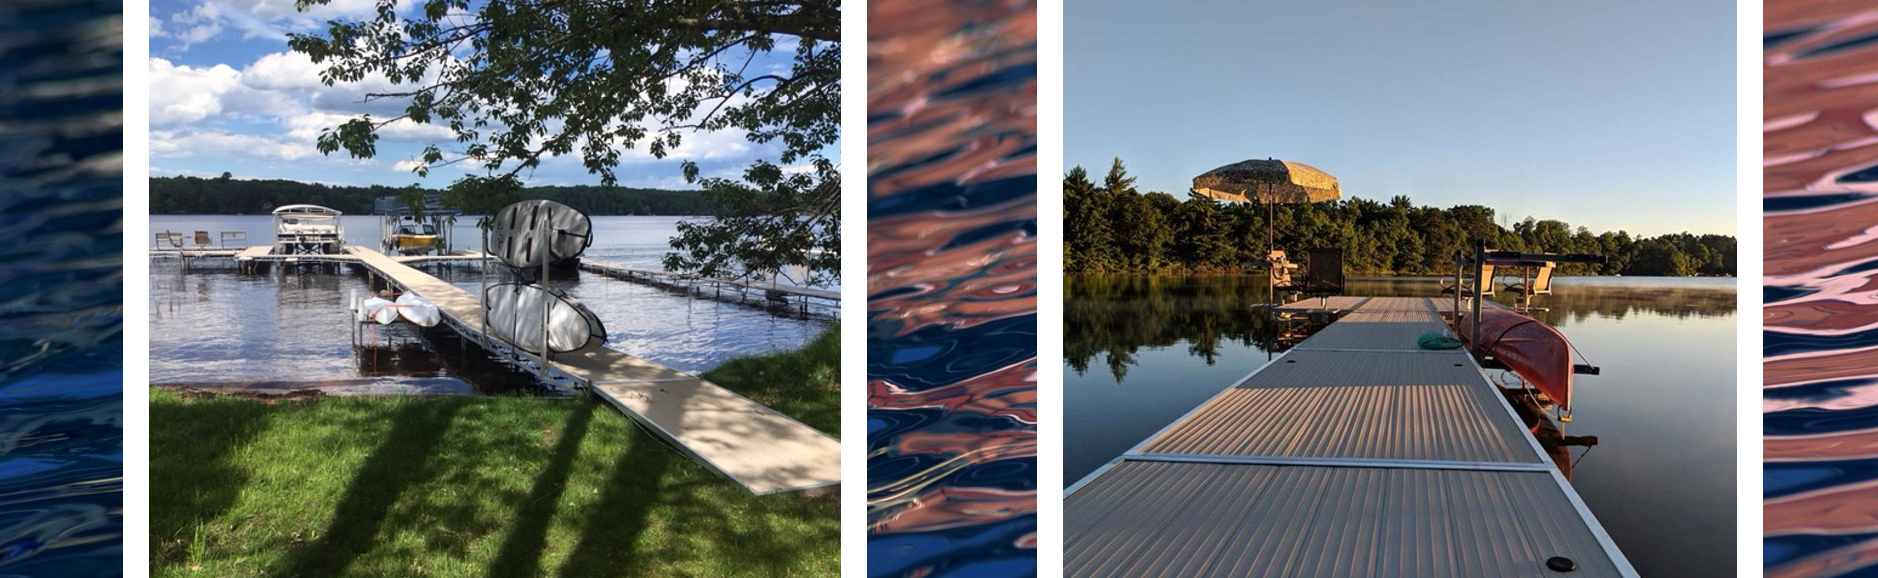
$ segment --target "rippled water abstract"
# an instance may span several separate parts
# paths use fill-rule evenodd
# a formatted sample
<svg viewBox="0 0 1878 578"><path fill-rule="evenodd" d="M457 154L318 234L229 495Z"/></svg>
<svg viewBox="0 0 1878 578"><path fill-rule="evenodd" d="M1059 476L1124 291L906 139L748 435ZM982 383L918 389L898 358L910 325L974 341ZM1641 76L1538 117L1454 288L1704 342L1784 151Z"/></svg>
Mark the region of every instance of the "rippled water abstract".
<svg viewBox="0 0 1878 578"><path fill-rule="evenodd" d="M1878 277L1878 137L1878 5L1812 0L1767 1L1764 14L1764 342L1764 561L1768 577L1819 577L1878 574L1878 438Z"/></svg>
<svg viewBox="0 0 1878 578"><path fill-rule="evenodd" d="M123 519L122 396L122 17L119 3L18 0L0 4L0 240L0 330L0 576L121 576Z"/></svg>
<svg viewBox="0 0 1878 578"><path fill-rule="evenodd" d="M869 577L1029 576L1036 575L1037 499L1036 446L1036 5L1032 2L975 2L940 0L884 0L869 3L868 394Z"/></svg>

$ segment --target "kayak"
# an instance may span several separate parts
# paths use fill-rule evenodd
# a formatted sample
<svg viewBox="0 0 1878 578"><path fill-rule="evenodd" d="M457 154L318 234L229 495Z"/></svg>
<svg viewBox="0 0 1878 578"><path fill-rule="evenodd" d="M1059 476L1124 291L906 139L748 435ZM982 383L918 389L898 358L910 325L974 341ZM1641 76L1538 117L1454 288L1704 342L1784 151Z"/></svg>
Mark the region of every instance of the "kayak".
<svg viewBox="0 0 1878 578"><path fill-rule="evenodd" d="M604 345L607 334L598 316L576 299L557 289L545 289L538 285L507 283L489 286L484 299L484 315L489 330L497 337L530 353L542 351L543 313L547 314L547 348L554 353L590 351ZM544 312L544 300L548 304Z"/></svg>
<svg viewBox="0 0 1878 578"><path fill-rule="evenodd" d="M1482 309L1480 331L1481 348L1533 385L1561 408L1570 410L1574 368L1571 346L1564 336L1554 328L1528 316L1506 309ZM1464 311L1457 319L1457 332L1464 339L1471 338L1471 320Z"/></svg>
<svg viewBox="0 0 1878 578"><path fill-rule="evenodd" d="M391 323L399 319L398 307L394 302L378 297L369 297L361 304L361 308L370 319L382 325Z"/></svg>
<svg viewBox="0 0 1878 578"><path fill-rule="evenodd" d="M406 320L421 327L432 327L441 322L441 313L435 305L414 293L406 292L397 299L397 311Z"/></svg>

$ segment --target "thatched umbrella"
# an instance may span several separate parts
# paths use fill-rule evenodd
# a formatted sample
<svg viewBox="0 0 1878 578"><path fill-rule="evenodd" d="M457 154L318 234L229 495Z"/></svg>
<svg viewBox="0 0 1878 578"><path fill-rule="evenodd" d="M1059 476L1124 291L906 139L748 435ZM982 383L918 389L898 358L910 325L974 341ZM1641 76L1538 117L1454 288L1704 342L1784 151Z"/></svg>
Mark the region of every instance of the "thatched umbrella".
<svg viewBox="0 0 1878 578"><path fill-rule="evenodd" d="M1340 200L1341 190L1336 178L1314 167L1300 163L1269 158L1264 160L1253 159L1219 167L1193 178L1193 192L1217 200L1237 202L1259 202L1268 206L1268 255L1275 250L1275 204L1303 204ZM1275 274L1268 277L1268 283L1275 283Z"/></svg>
<svg viewBox="0 0 1878 578"><path fill-rule="evenodd" d="M1314 167L1300 163L1269 158L1264 160L1248 160L1216 168L1193 178L1193 192L1218 200L1238 202L1259 202L1268 205L1268 249L1275 249L1275 230L1272 224L1275 216L1275 203L1303 204L1333 201L1341 198L1341 190L1336 178Z"/></svg>

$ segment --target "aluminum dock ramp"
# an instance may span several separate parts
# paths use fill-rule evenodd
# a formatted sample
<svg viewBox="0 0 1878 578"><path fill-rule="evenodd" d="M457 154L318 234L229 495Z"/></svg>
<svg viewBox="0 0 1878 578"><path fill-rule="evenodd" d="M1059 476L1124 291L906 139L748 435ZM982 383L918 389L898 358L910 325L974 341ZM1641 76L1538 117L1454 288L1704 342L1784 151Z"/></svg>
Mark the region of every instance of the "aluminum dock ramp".
<svg viewBox="0 0 1878 578"><path fill-rule="evenodd" d="M704 466L760 495L782 492L823 493L837 489L840 478L840 441L785 415L710 382L606 347L590 353L553 355L549 364L556 373L572 378ZM474 294L370 249L347 246L347 254L391 284L429 300L442 311L447 322L460 333L486 347L528 359L536 358L483 333L482 304Z"/></svg>
<svg viewBox="0 0 1878 578"><path fill-rule="evenodd" d="M1416 336L1445 328L1434 298L1373 298L1334 304L1349 308L1340 318L1068 489L1064 517L1065 576L1364 576L1491 577L1636 576L1634 570L1472 358L1462 350L1419 350ZM1292 309L1326 309L1315 298ZM1547 568L1568 563L1569 573Z"/></svg>

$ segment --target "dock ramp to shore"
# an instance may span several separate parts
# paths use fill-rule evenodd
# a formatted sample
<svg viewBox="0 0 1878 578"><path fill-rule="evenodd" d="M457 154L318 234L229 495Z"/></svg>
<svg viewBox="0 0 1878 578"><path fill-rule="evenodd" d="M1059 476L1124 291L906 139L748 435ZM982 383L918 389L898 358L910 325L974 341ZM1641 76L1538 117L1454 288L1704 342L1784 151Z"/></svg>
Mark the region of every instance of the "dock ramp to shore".
<svg viewBox="0 0 1878 578"><path fill-rule="evenodd" d="M1415 343L1421 333L1445 329L1435 299L1339 298L1340 318L1066 490L1064 517L1065 576L1405 576L1458 577L1637 576L1634 570L1469 353L1459 350L1421 350ZM1284 306L1294 311L1327 309L1330 304L1312 299Z"/></svg>
<svg viewBox="0 0 1878 578"><path fill-rule="evenodd" d="M708 381L605 347L593 352L553 355L548 365L557 373L575 381L667 441L698 463L760 495L782 492L820 493L833 491L840 483L840 441L781 413ZM347 254L399 289L413 292L435 304L455 330L485 347L539 363L539 359L483 332L482 305L476 295L380 253L362 247L346 247Z"/></svg>

